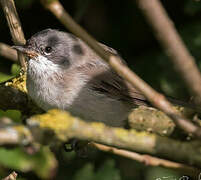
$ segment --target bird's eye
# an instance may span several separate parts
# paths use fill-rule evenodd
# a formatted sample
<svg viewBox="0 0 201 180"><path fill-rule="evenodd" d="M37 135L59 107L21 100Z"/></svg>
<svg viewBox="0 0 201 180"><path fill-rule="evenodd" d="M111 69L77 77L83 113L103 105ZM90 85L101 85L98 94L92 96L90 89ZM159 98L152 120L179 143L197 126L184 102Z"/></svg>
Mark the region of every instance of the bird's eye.
<svg viewBox="0 0 201 180"><path fill-rule="evenodd" d="M45 48L45 54L50 54L52 52L52 48L48 46L46 47Z"/></svg>

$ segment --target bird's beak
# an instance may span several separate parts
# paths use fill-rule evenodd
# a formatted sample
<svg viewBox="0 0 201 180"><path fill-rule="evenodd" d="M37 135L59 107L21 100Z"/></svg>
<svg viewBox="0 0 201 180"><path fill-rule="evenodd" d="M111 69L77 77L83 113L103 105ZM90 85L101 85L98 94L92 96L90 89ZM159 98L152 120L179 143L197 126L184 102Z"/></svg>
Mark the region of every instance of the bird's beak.
<svg viewBox="0 0 201 180"><path fill-rule="evenodd" d="M21 52L30 58L34 58L38 56L39 55L36 51L32 50L29 48L25 46L12 46L12 48L17 50Z"/></svg>

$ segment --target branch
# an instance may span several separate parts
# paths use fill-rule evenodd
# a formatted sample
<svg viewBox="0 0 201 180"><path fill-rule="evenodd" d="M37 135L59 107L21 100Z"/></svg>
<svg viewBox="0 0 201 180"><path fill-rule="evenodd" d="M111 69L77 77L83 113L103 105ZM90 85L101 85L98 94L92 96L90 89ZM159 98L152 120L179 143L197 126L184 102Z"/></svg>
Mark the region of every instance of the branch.
<svg viewBox="0 0 201 180"><path fill-rule="evenodd" d="M89 35L86 31L75 22L65 10L58 0L41 0L41 3L55 15L64 25L66 27L76 35L82 39L84 41L104 60L109 63L112 68L120 75L133 85L135 87L142 92L145 96L153 105L161 110L174 120L175 124L187 132L192 134L196 136L196 137L200 139L201 137L201 128L200 128L196 126L187 119L180 115L172 106L163 95L157 92L151 87L147 84L141 79L125 65L121 62L121 59L117 56L106 51L98 44L96 40Z"/></svg>
<svg viewBox="0 0 201 180"><path fill-rule="evenodd" d="M47 136L47 134L43 132L45 131L50 133L53 132L58 140L64 142L71 138L77 138L83 140L87 140L97 142L99 143L126 149L155 155L182 162L185 162L192 165L196 165L197 167L201 167L201 155L199 149L200 144L193 142L182 142L144 132L138 132L134 130L128 130L120 128L114 128L106 126L102 123L98 123L96 122L92 123L88 123L81 120L79 118L73 117L68 113L64 111L52 110L47 113L42 115L37 115L33 116L26 121L28 125L32 130L35 129L36 135L32 135L35 137L39 136L44 142L48 143L49 140L51 143L55 138L50 137L48 141Z"/></svg>
<svg viewBox="0 0 201 180"><path fill-rule="evenodd" d="M91 123L83 121L76 117L71 116L68 112L57 110L51 110L44 114L32 116L31 118L27 119L27 126L19 125L4 126L3 128L0 128L0 135L7 127L7 136L1 136L0 143L2 145L7 145L15 143L21 145L25 145L24 143L28 144L36 142L42 144L56 145L65 143L72 138L76 138L82 140L94 141L95 142L107 145L139 152L146 153L185 163L192 166L201 167L201 155L200 150L201 144L198 142L182 142L144 132L138 132L134 130L128 130L120 128L114 128L106 126L102 123ZM11 136L16 137L15 141L9 142L8 138L3 138L3 137Z"/></svg>
<svg viewBox="0 0 201 180"><path fill-rule="evenodd" d="M140 106L140 107L133 109L131 113L130 111L128 118L129 126L130 127L133 129L155 133L164 136L168 136L172 135L175 130L177 130L175 124L170 117L169 118L166 114L159 110L152 107ZM174 108L178 110L180 114L191 119L195 117L195 112L194 112L190 109L183 107L179 107L175 106ZM201 127L200 123L199 125L200 120L196 119L196 124Z"/></svg>
<svg viewBox="0 0 201 180"><path fill-rule="evenodd" d="M15 45L23 45L27 42L26 41L24 37L24 34L22 30L21 24L17 13L15 5L13 0L0 0L0 2L7 20L10 31L12 38L13 41ZM18 57L20 61L21 66L24 68L26 67L25 58L25 57L22 53L18 52Z"/></svg>
<svg viewBox="0 0 201 180"><path fill-rule="evenodd" d="M16 78L14 78L10 80L5 83L0 83L0 95L1 99L0 102L0 109L4 110L11 109L19 110L21 111L23 115L30 115L43 112L38 106L36 106L34 102L27 96L26 83L26 74L20 74L20 76Z"/></svg>
<svg viewBox="0 0 201 180"><path fill-rule="evenodd" d="M201 75L196 65L195 60L190 54L179 35L175 28L173 23L168 16L167 12L166 12L161 3L159 0L137 0L139 7L149 23L153 29L155 35L158 40L168 56L169 56L172 63L176 71L178 72L185 83L188 89L195 97L195 102L199 105L201 105Z"/></svg>
<svg viewBox="0 0 201 180"><path fill-rule="evenodd" d="M84 137L80 139L85 139L92 136L95 141L100 141L98 137L100 133L102 137L102 134L100 131L106 131L108 132L103 141L107 142L112 137L109 144L115 144L112 136L118 136L117 134L113 134L113 131L122 131L118 128L110 128L100 123L87 123L82 121L77 118L70 116L68 113L60 111L53 110L48 113L41 116L35 116L32 118L27 120L28 124L28 127L21 125L12 124L12 121L5 120L1 119L0 133L0 145L17 145L25 147L29 151L37 152L40 146L41 145L37 143L42 143L53 146L66 142L69 138L76 137L80 137L78 128L80 128L82 136L84 133ZM98 149L102 151L108 152L138 161L146 165L155 166L159 166L173 169L174 170L185 172L188 175L195 177L200 171L199 169L187 165L166 160L150 156L151 155L142 155L137 153L100 144L92 142L88 145ZM133 132L121 129L124 130L120 133L126 134L124 132L132 134L132 136L141 136L142 133ZM142 145L140 142L142 139L137 142L138 146ZM189 143L189 147L193 148L193 144ZM145 132L145 137L151 135ZM85 127L89 127L86 129L91 129L90 131L86 131ZM109 130L112 130L112 134L109 133ZM79 126L74 128L75 124ZM119 141L117 137L115 141ZM46 136L48 132L49 136ZM89 133L92 135L87 135ZM124 138L128 137L122 136ZM188 149L185 150L188 151Z"/></svg>
<svg viewBox="0 0 201 180"><path fill-rule="evenodd" d="M188 175L192 176L193 177L197 177L197 176L200 172L200 170L184 164L178 163L163 159L158 158L148 155L142 155L138 153L125 150L112 147L96 143L91 142L90 145L91 145L99 150L122 156L145 164L145 165L169 168L177 171L184 172Z"/></svg>
<svg viewBox="0 0 201 180"><path fill-rule="evenodd" d="M11 48L9 45L2 43L0 43L0 56L2 56L15 62L17 62L18 58L17 60L17 51L16 50Z"/></svg>
<svg viewBox="0 0 201 180"><path fill-rule="evenodd" d="M133 129L155 133L164 136L169 136L173 133L175 129L175 125L173 121L167 115L162 112L158 110L153 108L147 107L141 106L143 107L136 108L130 113L128 118L129 122L129 126Z"/></svg>
<svg viewBox="0 0 201 180"><path fill-rule="evenodd" d="M1 98L0 105L0 109L6 110L9 109L13 109L22 110L26 107L28 103L28 99L26 93L21 90L20 91L20 87L14 88L10 86L11 84L11 82L7 82L6 84L0 84L0 94ZM12 80L15 80L17 85L18 82L16 78Z"/></svg>

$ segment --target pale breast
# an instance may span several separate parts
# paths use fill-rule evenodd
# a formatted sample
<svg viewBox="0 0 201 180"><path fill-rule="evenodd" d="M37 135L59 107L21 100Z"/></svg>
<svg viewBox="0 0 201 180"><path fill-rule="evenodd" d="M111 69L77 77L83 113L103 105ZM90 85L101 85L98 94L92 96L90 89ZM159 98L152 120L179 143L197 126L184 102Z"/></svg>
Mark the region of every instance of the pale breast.
<svg viewBox="0 0 201 180"><path fill-rule="evenodd" d="M61 96L63 93L62 89L58 86L58 82L56 78L60 75L56 73L58 72L57 66L50 62L48 62L48 60L41 56L42 57L38 57L38 60L32 59L30 59L28 63L27 78L27 88L29 96L43 109L46 110L54 108L58 108L63 109L62 107L65 105L61 104L60 99L62 98Z"/></svg>

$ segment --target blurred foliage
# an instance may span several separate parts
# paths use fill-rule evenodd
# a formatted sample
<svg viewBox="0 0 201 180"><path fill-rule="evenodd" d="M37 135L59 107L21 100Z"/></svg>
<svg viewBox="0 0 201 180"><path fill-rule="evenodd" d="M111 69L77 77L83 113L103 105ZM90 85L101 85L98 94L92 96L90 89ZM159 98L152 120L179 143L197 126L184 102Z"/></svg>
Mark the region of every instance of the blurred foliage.
<svg viewBox="0 0 201 180"><path fill-rule="evenodd" d="M189 0L185 2L184 5L184 12L189 15L194 16L195 14L200 12L201 10L201 2L198 0Z"/></svg>
<svg viewBox="0 0 201 180"><path fill-rule="evenodd" d="M128 63L129 66L156 89L168 95L179 98L188 100L190 98L181 80L174 71L172 65L151 32L151 28L147 24L137 7L136 4L129 0L122 1L118 0L79 0L69 1L61 0L63 5L78 22L100 41L118 50L122 56ZM55 179L86 180L129 180L133 179L138 180L153 180L158 178L163 179L166 177L174 179L179 179L183 174L162 168L148 167L133 161L129 163L124 159L110 154L102 153L96 153L95 156L83 159L75 155L75 153L69 153L65 152L61 149L53 153L47 147L43 147L40 152L33 155L27 154L23 148L18 148L10 149L0 148L0 178L5 176L15 169L19 175L19 179L29 180L36 179L46 179L55 176ZM186 45L195 58L200 70L201 68L201 2L193 0L176 1L168 1L162 0L164 5ZM17 8L26 37L28 38L35 33L46 28L54 28L66 31L65 29L56 19L56 18L43 8L40 4L38 0L15 0ZM19 73L19 66L0 56L0 82L5 81L15 76ZM0 41L12 45L12 42L6 22L0 7ZM22 115L19 111L11 110L4 111L0 110L0 117L9 117L15 122L22 122ZM54 168L57 167L57 172Z"/></svg>
<svg viewBox="0 0 201 180"><path fill-rule="evenodd" d="M99 171L94 172L94 168L92 164L90 163L85 164L83 168L79 169L75 175L72 180L104 180L120 180L120 174L118 170L114 167L115 165L113 160L109 160L105 162L103 162L102 166L97 170Z"/></svg>
<svg viewBox="0 0 201 180"><path fill-rule="evenodd" d="M19 122L17 123L21 122L21 112L16 110L8 110L6 111L0 110L0 118L7 117L11 119L15 122Z"/></svg>
<svg viewBox="0 0 201 180"><path fill-rule="evenodd" d="M35 155L28 154L21 149L22 148L17 148L10 150L4 148L0 148L0 162L1 166L17 170L18 171L25 172L32 171L36 173L39 177L44 178L50 178L53 172L56 167L56 161L54 156L47 147L43 147L40 151L34 154Z"/></svg>
<svg viewBox="0 0 201 180"><path fill-rule="evenodd" d="M31 8L32 3L33 5L34 0L16 0L15 3L16 1L16 6L23 9L30 8Z"/></svg>
<svg viewBox="0 0 201 180"><path fill-rule="evenodd" d="M0 83L12 78L19 74L20 70L20 66L16 64L12 64L11 67L10 74L8 74L0 72Z"/></svg>
<svg viewBox="0 0 201 180"><path fill-rule="evenodd" d="M161 168L157 167L152 167L148 169L146 175L146 180L175 180L179 179L177 180L183 179L181 178L184 174L185 176L185 171L183 175L178 175L180 174L176 173L175 172L168 169Z"/></svg>

